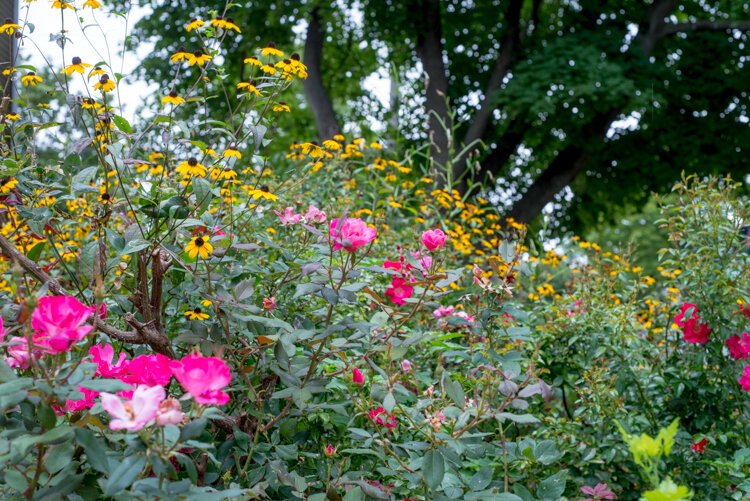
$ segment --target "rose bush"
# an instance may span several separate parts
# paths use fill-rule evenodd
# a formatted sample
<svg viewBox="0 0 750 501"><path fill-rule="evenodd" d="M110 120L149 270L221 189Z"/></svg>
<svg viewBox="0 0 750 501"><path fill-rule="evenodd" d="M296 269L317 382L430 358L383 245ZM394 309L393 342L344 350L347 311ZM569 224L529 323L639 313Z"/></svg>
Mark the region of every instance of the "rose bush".
<svg viewBox="0 0 750 501"><path fill-rule="evenodd" d="M70 65L38 69L15 60L6 73L16 90L15 109L4 112L0 205L1 293L0 430L0 491L4 498L135 499L496 499L500 501L578 499L739 499L748 494L748 366L748 253L739 233L750 217L731 181L685 179L662 202L665 228L675 246L662 250L660 276L649 276L622 251L618 254L577 238L540 249L537 234L502 216L481 197L463 198L421 162L400 161L375 138L338 135L318 143L301 139L283 153L270 153L278 114L295 113L283 100L308 73L299 56L269 42L239 62L222 50L222 41L242 33L227 12L206 11L205 19L185 20L186 47L173 47L174 80L190 88L183 96L170 88L144 104L153 112L126 118L118 103L128 84L107 62L83 61L59 38ZM86 19L99 3L54 2L53 9L71 10ZM246 64L247 81L232 83L224 79L223 64ZM0 31L22 41L32 25L23 17ZM218 99L229 114L215 117Z"/></svg>

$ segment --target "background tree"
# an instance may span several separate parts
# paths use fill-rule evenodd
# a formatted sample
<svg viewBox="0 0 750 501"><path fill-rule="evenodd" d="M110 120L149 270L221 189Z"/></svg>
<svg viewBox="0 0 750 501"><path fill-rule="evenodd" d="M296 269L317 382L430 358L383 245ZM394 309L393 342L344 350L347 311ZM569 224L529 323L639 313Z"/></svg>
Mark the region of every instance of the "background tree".
<svg viewBox="0 0 750 501"><path fill-rule="evenodd" d="M479 183L516 220L532 221L548 203L555 202L556 224L575 230L608 220L645 202L651 191L663 190L678 178L681 171L746 173L744 145L749 142L746 83L749 71L744 62L750 15L747 2L656 0L649 4L633 0L568 2L555 0L429 0L327 3L289 0L281 2L251 2L235 16L244 33L233 42L237 63L229 66L228 83L241 79L243 55L272 39L281 44L299 44L312 75L295 105L311 110L305 120L280 124L283 131L293 136L326 138L343 128L367 132L367 117L392 125L395 112L406 145L417 145L429 139L431 165L463 191ZM157 51L143 63L143 72L157 81L167 82L168 55L187 40L186 33L169 23L177 9L207 18L211 5L153 0L155 14L137 24L138 36L155 39ZM388 67L398 93L390 111L361 88L367 76ZM481 169L470 170L475 157L481 159ZM212 7L221 12L222 1Z"/></svg>

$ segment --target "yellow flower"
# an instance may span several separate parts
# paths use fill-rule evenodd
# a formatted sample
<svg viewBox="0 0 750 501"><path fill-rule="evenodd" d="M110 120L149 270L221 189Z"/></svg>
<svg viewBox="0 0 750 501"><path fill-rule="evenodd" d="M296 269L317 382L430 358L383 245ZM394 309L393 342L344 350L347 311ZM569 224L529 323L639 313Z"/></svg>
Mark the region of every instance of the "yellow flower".
<svg viewBox="0 0 750 501"><path fill-rule="evenodd" d="M201 301L201 305L204 307L208 308L213 305L213 302L209 299L205 299Z"/></svg>
<svg viewBox="0 0 750 501"><path fill-rule="evenodd" d="M185 177L193 176L200 177L204 177L207 173L205 166L199 163L197 159L192 157L185 161L181 162L176 169L176 172L183 175Z"/></svg>
<svg viewBox="0 0 750 501"><path fill-rule="evenodd" d="M332 139L327 139L329 140L324 140L322 144L326 148L330 150L337 151L341 149L342 145L338 142Z"/></svg>
<svg viewBox="0 0 750 501"><path fill-rule="evenodd" d="M234 23L232 18L223 19L222 17L218 16L210 22L212 26L226 30L234 30L239 33L241 32L238 26Z"/></svg>
<svg viewBox="0 0 750 501"><path fill-rule="evenodd" d="M42 82L42 77L33 72L29 72L21 78L22 85L27 86L35 86Z"/></svg>
<svg viewBox="0 0 750 501"><path fill-rule="evenodd" d="M240 151L233 147L228 147L223 153L223 158L234 158L238 159L238 160L242 158L242 155Z"/></svg>
<svg viewBox="0 0 750 501"><path fill-rule="evenodd" d="M89 73L88 79L90 80L92 77L97 76L102 76L106 73L105 72L101 67L97 66Z"/></svg>
<svg viewBox="0 0 750 501"><path fill-rule="evenodd" d="M345 139L345 137L341 134L337 134L333 136L333 139L339 142L343 142Z"/></svg>
<svg viewBox="0 0 750 501"><path fill-rule="evenodd" d="M251 198L256 200L261 199L272 201L277 201L278 197L270 192L267 186L262 186L259 188L255 188L248 190L248 196Z"/></svg>
<svg viewBox="0 0 750 501"><path fill-rule="evenodd" d="M244 58L244 63L259 67L263 65L261 61L255 56L251 56L245 59Z"/></svg>
<svg viewBox="0 0 750 501"><path fill-rule="evenodd" d="M281 101L273 105L272 110L275 112L290 112L290 108L285 102Z"/></svg>
<svg viewBox="0 0 750 501"><path fill-rule="evenodd" d="M277 73L277 71L273 66L266 64L261 66L261 70L265 73L270 74L268 75L273 75Z"/></svg>
<svg viewBox="0 0 750 501"><path fill-rule="evenodd" d="M103 92L109 92L115 89L116 85L114 81L110 79L109 75L104 74L97 83L94 84L94 89L99 90Z"/></svg>
<svg viewBox="0 0 750 501"><path fill-rule="evenodd" d="M170 104L174 106L177 106L185 102L184 98L179 96L176 91L172 90L168 95L162 98L162 104Z"/></svg>
<svg viewBox="0 0 750 501"><path fill-rule="evenodd" d="M12 22L13 21L9 18L5 20L4 24L0 25L0 33L4 33L8 35L12 35L17 30L21 30L21 26L17 24Z"/></svg>
<svg viewBox="0 0 750 501"><path fill-rule="evenodd" d="M284 57L284 53L278 49L273 42L268 42L266 46L261 51L262 56L269 56Z"/></svg>
<svg viewBox="0 0 750 501"><path fill-rule="evenodd" d="M74 6L70 3L65 1L59 0L54 0L52 4L52 8L63 9L69 9L74 10Z"/></svg>
<svg viewBox="0 0 750 501"><path fill-rule="evenodd" d="M247 92L255 95L261 98L261 93L256 87L256 81L254 80L250 82L241 82L237 84L237 90L243 90Z"/></svg>
<svg viewBox="0 0 750 501"><path fill-rule="evenodd" d="M383 147L381 143L377 142L372 142L371 144L370 142L370 147L374 149L381 150L383 149Z"/></svg>
<svg viewBox="0 0 750 501"><path fill-rule="evenodd" d="M204 320L210 317L208 313L203 313L200 308L196 307L195 309L191 310L187 310L184 314L188 320Z"/></svg>
<svg viewBox="0 0 750 501"><path fill-rule="evenodd" d="M178 63L183 61L187 61L191 54L186 51L185 47L180 47L177 52L170 56L170 61L173 63Z"/></svg>
<svg viewBox="0 0 750 501"><path fill-rule="evenodd" d="M186 26L186 31L189 32L198 29L204 25L205 23L204 21L194 18L190 20L190 21Z"/></svg>
<svg viewBox="0 0 750 501"><path fill-rule="evenodd" d="M200 50L197 50L187 56L187 61L190 66L196 65L202 66L206 63L212 59L212 56L204 53Z"/></svg>
<svg viewBox="0 0 750 501"><path fill-rule="evenodd" d="M15 178L11 177L10 178L6 178L0 181L0 194L8 194L17 186L18 182Z"/></svg>
<svg viewBox="0 0 750 501"><path fill-rule="evenodd" d="M83 5L83 7L89 7L93 9L97 9L101 7L103 5L97 0L86 0Z"/></svg>
<svg viewBox="0 0 750 501"><path fill-rule="evenodd" d="M19 114L14 113L10 113L5 116L7 120L13 121L17 120L21 118L21 115Z"/></svg>
<svg viewBox="0 0 750 501"><path fill-rule="evenodd" d="M94 109L98 107L99 105L94 99L86 97L88 98L83 98L80 102L82 108L85 109Z"/></svg>
<svg viewBox="0 0 750 501"><path fill-rule="evenodd" d="M195 258L199 256L203 259L207 259L212 253L213 247L208 240L198 236L197 236L192 238L190 242L186 245L185 250L190 258Z"/></svg>
<svg viewBox="0 0 750 501"><path fill-rule="evenodd" d="M72 60L72 64L65 67L61 72L62 73L71 76L74 72L82 74L85 72L85 68L91 67L91 64L83 63L80 57L74 57Z"/></svg>

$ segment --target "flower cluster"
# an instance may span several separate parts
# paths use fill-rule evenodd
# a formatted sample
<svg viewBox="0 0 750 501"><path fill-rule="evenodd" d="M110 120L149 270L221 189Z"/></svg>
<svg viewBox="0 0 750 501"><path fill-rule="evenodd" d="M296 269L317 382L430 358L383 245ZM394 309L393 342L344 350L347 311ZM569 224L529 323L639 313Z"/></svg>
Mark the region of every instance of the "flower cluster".
<svg viewBox="0 0 750 501"><path fill-rule="evenodd" d="M686 342L694 344L703 344L707 342L711 329L707 323L701 322L701 318L699 315L699 311L696 305L691 303L684 303L679 314L675 316L675 323L683 329L684 338Z"/></svg>

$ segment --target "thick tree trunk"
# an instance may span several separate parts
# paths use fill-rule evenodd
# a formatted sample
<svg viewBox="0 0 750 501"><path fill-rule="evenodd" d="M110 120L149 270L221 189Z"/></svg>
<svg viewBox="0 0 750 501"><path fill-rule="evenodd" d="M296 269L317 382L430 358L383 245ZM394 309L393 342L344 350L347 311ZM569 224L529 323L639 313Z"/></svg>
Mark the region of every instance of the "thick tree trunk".
<svg viewBox="0 0 750 501"><path fill-rule="evenodd" d="M308 103L313 113L318 131L321 140L329 139L340 132L340 126L330 98L324 86L321 73L323 50L325 39L325 32L323 28L319 10L315 8L311 12L305 44L303 62L308 68L308 77L304 82L304 88Z"/></svg>
<svg viewBox="0 0 750 501"><path fill-rule="evenodd" d="M417 36L416 51L426 75L426 98L425 109L427 116L430 145L430 154L434 168L447 179L447 169L450 163L451 121L447 99L448 93L448 79L443 54L440 0L413 0L410 5L410 11L412 15L412 22Z"/></svg>

